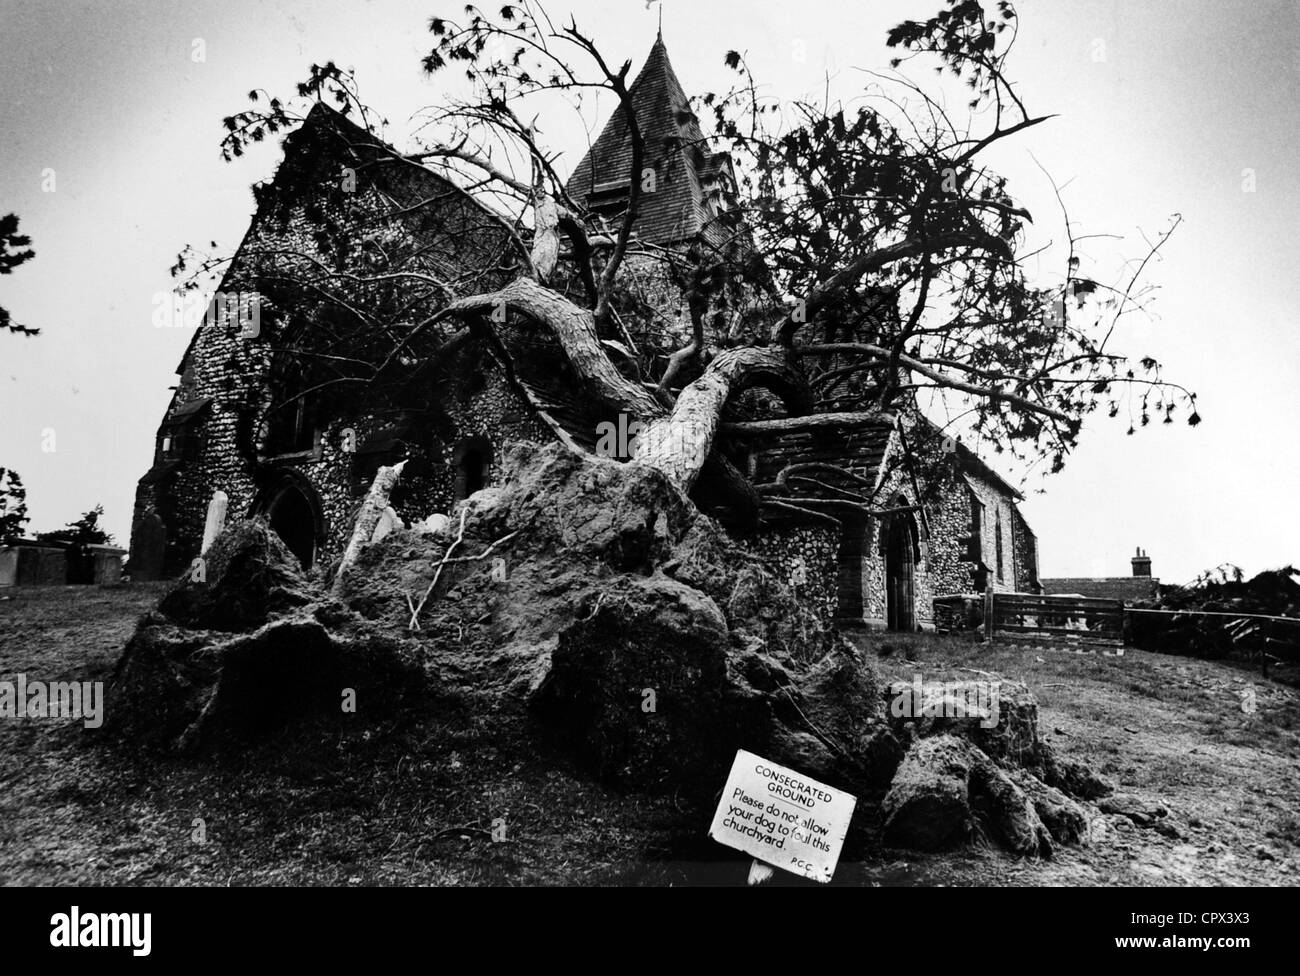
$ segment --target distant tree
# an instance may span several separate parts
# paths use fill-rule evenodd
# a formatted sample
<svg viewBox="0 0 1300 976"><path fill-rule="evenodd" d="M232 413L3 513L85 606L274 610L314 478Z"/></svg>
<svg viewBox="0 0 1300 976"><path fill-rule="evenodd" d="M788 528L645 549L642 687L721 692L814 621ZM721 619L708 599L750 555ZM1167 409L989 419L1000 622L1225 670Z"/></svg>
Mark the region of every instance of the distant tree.
<svg viewBox="0 0 1300 976"><path fill-rule="evenodd" d="M0 218L0 274L11 274L13 269L34 257L35 253L29 246L31 242L29 237L18 233L19 218L15 214L11 213ZM7 309L0 307L0 329L24 335L35 335L39 333L39 329L30 328L13 321Z"/></svg>
<svg viewBox="0 0 1300 976"><path fill-rule="evenodd" d="M1244 572L1239 566L1229 563L1225 563L1216 567L1202 571L1195 579L1191 585L1193 588L1204 589L1233 582L1240 583L1244 578Z"/></svg>
<svg viewBox="0 0 1300 976"><path fill-rule="evenodd" d="M38 533L36 538L40 541L68 543L78 546L102 544L109 545L113 544L113 537L101 528L100 521L104 513L102 505L97 505L92 509L86 512L77 520L66 524L65 528L48 532Z"/></svg>
<svg viewBox="0 0 1300 976"><path fill-rule="evenodd" d="M29 521L25 502L26 491L17 472L0 466L0 543L6 543L21 536L24 524Z"/></svg>

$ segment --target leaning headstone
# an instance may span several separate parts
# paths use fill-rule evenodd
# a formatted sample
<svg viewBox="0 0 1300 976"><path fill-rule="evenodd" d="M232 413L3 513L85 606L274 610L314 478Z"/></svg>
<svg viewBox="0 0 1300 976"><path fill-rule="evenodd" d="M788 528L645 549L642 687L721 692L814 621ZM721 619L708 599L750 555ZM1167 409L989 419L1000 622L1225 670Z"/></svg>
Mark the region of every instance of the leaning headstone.
<svg viewBox="0 0 1300 976"><path fill-rule="evenodd" d="M163 578L164 559L166 546L166 530L163 522L156 512L151 509L143 514L133 527L129 567L132 579L136 581L155 581Z"/></svg>
<svg viewBox="0 0 1300 976"><path fill-rule="evenodd" d="M0 547L0 587L15 586L17 581L18 553L17 549L10 547Z"/></svg>
<svg viewBox="0 0 1300 976"><path fill-rule="evenodd" d="M225 524L228 502L228 495L223 490L215 490L208 506L201 552L206 552L224 528Z"/></svg>
<svg viewBox="0 0 1300 976"><path fill-rule="evenodd" d="M384 509L376 523L374 531L371 537L371 543L378 542L395 529L405 528L405 524L390 505Z"/></svg>

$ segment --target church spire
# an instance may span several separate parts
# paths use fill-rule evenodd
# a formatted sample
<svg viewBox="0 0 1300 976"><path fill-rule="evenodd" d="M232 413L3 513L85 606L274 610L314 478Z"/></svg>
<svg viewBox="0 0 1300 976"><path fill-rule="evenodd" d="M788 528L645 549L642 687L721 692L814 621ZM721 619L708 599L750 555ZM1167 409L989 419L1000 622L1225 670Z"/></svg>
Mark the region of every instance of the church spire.
<svg viewBox="0 0 1300 976"><path fill-rule="evenodd" d="M634 229L642 240L663 245L688 240L703 231L716 212L711 195L722 164L710 148L671 64L660 30L643 66L628 91L643 141L642 173L635 175L642 189ZM566 188L572 198L613 219L626 210L631 180L632 138L620 105L571 176Z"/></svg>

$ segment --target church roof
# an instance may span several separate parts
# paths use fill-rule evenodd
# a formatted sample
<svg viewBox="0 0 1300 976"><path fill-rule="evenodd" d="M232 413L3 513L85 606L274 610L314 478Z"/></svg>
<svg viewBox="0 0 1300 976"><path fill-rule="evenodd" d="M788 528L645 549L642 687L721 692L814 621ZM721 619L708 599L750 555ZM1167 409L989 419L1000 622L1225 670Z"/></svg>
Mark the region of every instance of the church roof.
<svg viewBox="0 0 1300 976"><path fill-rule="evenodd" d="M1160 586L1159 580L1151 577L1130 576L1126 577L1080 578L1042 578L1040 582L1045 594L1076 594L1084 597L1122 600L1126 603L1155 598L1158 594Z"/></svg>
<svg viewBox="0 0 1300 976"><path fill-rule="evenodd" d="M844 491L860 493L879 483L896 422L891 416L883 416L867 422L849 421L807 429L753 434L724 430L720 434L719 446L728 459L759 488L760 501L766 496L809 495L825 499L845 498ZM783 487L791 465L819 464L825 467L811 475L823 488L807 483L787 489ZM761 517L767 525L804 521L804 516L794 515L779 505L762 504ZM832 509L827 515L838 514Z"/></svg>
<svg viewBox="0 0 1300 976"><path fill-rule="evenodd" d="M634 230L641 240L664 246L693 238L703 231L707 239L722 242L729 234L714 218L722 209L719 191L722 180L734 180L728 154L712 153L674 70L660 35L628 91L644 142L643 175L647 168L654 170L654 192L642 192ZM632 137L621 103L565 186L573 200L612 217L624 214L632 172Z"/></svg>

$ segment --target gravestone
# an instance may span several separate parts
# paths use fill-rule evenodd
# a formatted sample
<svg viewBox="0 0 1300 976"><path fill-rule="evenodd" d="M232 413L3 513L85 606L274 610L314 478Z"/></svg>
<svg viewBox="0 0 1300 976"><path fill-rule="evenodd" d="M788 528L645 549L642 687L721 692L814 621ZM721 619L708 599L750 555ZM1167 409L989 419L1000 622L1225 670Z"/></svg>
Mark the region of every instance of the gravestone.
<svg viewBox="0 0 1300 976"><path fill-rule="evenodd" d="M93 571L92 578L95 585L106 586L115 585L120 582L122 558L125 554L125 550L109 545L87 545L87 550L92 561Z"/></svg>
<svg viewBox="0 0 1300 976"><path fill-rule="evenodd" d="M65 549L43 546L20 546L18 550L18 558L16 578L17 585L41 586L64 585L67 581L67 562Z"/></svg>
<svg viewBox="0 0 1300 976"><path fill-rule="evenodd" d="M162 579L166 544L166 527L156 512L150 509L142 515L133 528L130 550L130 564L131 578L135 581L153 581Z"/></svg>
<svg viewBox="0 0 1300 976"><path fill-rule="evenodd" d="M228 502L228 495L223 490L217 490L213 493L208 507L202 544L201 553L206 552L224 528L225 524Z"/></svg>
<svg viewBox="0 0 1300 976"><path fill-rule="evenodd" d="M405 528L405 524L390 505L384 509L376 523L371 539L372 543L380 541L395 529Z"/></svg>

